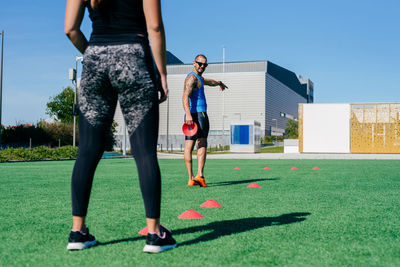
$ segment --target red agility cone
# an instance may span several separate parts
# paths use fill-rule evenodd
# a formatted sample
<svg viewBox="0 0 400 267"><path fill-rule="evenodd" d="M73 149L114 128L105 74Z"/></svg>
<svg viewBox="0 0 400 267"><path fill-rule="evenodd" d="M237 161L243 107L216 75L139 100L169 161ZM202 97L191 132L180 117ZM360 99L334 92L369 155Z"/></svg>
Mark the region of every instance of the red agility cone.
<svg viewBox="0 0 400 267"><path fill-rule="evenodd" d="M203 216L197 212L193 210L186 210L186 211L182 213L182 214L177 217L180 219L199 219L203 218Z"/></svg>
<svg viewBox="0 0 400 267"><path fill-rule="evenodd" d="M210 208L221 207L222 205L216 201L214 200L209 200L200 205L200 207L206 207Z"/></svg>
<svg viewBox="0 0 400 267"><path fill-rule="evenodd" d="M321 170L317 167L314 167L313 170Z"/></svg>
<svg viewBox="0 0 400 267"><path fill-rule="evenodd" d="M256 183L252 183L246 187L250 188L260 188L261 186Z"/></svg>
<svg viewBox="0 0 400 267"><path fill-rule="evenodd" d="M185 136L194 136L196 134L197 130L197 128L198 128L196 123L194 121L192 125L187 125L189 124L184 123L182 127L182 130Z"/></svg>
<svg viewBox="0 0 400 267"><path fill-rule="evenodd" d="M236 167L233 169L238 170L240 169L240 167Z"/></svg>
<svg viewBox="0 0 400 267"><path fill-rule="evenodd" d="M138 234L140 235L144 235L145 237L148 233L148 228L146 225L146 227L139 231Z"/></svg>
<svg viewBox="0 0 400 267"><path fill-rule="evenodd" d="M292 167L291 170L298 170L298 168L294 167Z"/></svg>
<svg viewBox="0 0 400 267"><path fill-rule="evenodd" d="M147 226L145 227L137 233L140 235L144 235L145 237L148 233L148 227ZM165 228L164 225L163 227Z"/></svg>
<svg viewBox="0 0 400 267"><path fill-rule="evenodd" d="M264 170L270 170L270 168L269 167L265 167Z"/></svg>

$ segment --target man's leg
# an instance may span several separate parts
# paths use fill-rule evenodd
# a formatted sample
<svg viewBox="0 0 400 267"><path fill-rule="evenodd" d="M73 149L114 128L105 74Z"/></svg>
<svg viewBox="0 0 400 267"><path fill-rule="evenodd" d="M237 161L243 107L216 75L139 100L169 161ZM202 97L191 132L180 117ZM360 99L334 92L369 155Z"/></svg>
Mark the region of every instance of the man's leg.
<svg viewBox="0 0 400 267"><path fill-rule="evenodd" d="M189 178L189 180L193 180L192 163L192 153L195 141L193 140L185 140L185 146L184 155L184 159L188 174Z"/></svg>
<svg viewBox="0 0 400 267"><path fill-rule="evenodd" d="M207 139L205 138L200 138L197 140L198 148L197 153L198 165L198 169L197 176L199 176L202 178L204 177L203 172L206 160L207 148Z"/></svg>
<svg viewBox="0 0 400 267"><path fill-rule="evenodd" d="M206 112L199 112L198 114L198 118L199 126L197 143L198 145L197 155L198 163L198 172L194 180L199 183L201 187L207 187L203 173L204 168L206 159L207 139L208 134L209 130L209 121Z"/></svg>
<svg viewBox="0 0 400 267"><path fill-rule="evenodd" d="M198 183L199 183L201 187L207 187L209 186L205 183L205 179L203 175L204 165L205 165L206 157L207 139L205 138L200 138L197 140L198 146L197 154L198 164L198 172L195 178L193 179Z"/></svg>

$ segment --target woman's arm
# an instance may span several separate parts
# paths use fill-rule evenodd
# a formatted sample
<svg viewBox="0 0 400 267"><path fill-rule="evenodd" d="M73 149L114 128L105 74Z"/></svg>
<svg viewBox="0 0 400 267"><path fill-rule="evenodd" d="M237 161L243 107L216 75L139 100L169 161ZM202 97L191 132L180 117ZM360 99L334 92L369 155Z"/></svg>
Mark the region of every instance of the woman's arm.
<svg viewBox="0 0 400 267"><path fill-rule="evenodd" d="M76 48L83 54L87 47L88 43L86 38L81 31L80 28L83 19L85 8L83 4L84 0L67 0L65 16L64 30L66 34Z"/></svg>
<svg viewBox="0 0 400 267"><path fill-rule="evenodd" d="M150 41L152 53L158 70L161 78L161 83L165 96L160 99L160 103L166 100L168 93L167 79L166 62L166 45L164 27L162 19L161 10L161 5L160 0L143 0L143 8L146 20L147 29Z"/></svg>

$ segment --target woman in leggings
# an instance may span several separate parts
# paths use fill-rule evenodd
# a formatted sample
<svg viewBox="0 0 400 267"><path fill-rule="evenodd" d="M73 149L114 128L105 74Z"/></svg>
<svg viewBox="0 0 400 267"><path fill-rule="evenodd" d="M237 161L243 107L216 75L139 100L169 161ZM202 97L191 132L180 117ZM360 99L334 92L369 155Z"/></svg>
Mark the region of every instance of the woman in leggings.
<svg viewBox="0 0 400 267"><path fill-rule="evenodd" d="M85 224L91 188L96 167L104 151L104 141L110 130L117 102L119 101L128 130L133 154L137 165L139 180L145 208L148 233L143 251L155 253L176 247L176 243L169 230L160 225L161 178L157 159L156 148L158 134L159 102L165 101L168 93L166 74L166 58L165 37L161 13L160 0L67 0L65 20L65 32L73 44L83 55L83 67L79 93L79 147L77 159L73 171L71 184L73 225L70 233L67 250L81 250L96 244L96 238L89 231ZM79 28L87 8L93 29L89 42ZM153 58L161 79L156 82Z"/></svg>

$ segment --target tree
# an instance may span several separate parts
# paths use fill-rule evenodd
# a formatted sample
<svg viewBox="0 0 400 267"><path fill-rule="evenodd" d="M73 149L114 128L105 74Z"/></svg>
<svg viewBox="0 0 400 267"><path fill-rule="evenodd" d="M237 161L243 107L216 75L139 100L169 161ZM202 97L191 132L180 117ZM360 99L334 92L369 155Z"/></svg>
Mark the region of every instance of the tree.
<svg viewBox="0 0 400 267"><path fill-rule="evenodd" d="M289 119L286 124L286 135L288 138L292 138L294 139L298 138L298 122L293 120Z"/></svg>
<svg viewBox="0 0 400 267"><path fill-rule="evenodd" d="M37 125L46 131L51 138L50 146L58 145L58 141L60 140L61 144L68 144L72 143L72 133L73 129L71 124L74 118L73 111L74 93L74 89L70 87L65 87L62 92L54 97L50 97L50 102L47 103L46 114L51 116L55 116L58 122L56 123L51 123L41 122ZM117 125L114 121L110 129L105 141L105 150L112 150L115 143L115 139L116 125ZM77 141L79 144L79 132L77 128ZM77 118L77 122L79 125L78 116Z"/></svg>
<svg viewBox="0 0 400 267"><path fill-rule="evenodd" d="M73 121L73 111L74 93L74 89L70 87L66 87L62 92L54 97L50 97L50 102L47 103L46 114L56 117L57 121L64 123L72 123Z"/></svg>

